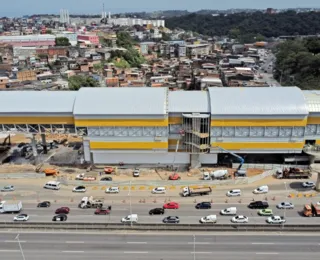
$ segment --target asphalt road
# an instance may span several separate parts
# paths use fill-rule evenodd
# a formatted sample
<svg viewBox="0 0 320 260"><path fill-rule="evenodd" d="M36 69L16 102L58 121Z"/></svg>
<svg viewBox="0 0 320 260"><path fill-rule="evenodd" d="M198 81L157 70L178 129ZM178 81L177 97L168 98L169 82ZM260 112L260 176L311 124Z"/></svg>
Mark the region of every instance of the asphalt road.
<svg viewBox="0 0 320 260"><path fill-rule="evenodd" d="M139 219L139 223L162 223L163 218L166 216L179 216L181 224L198 224L200 219L201 218L208 215L217 215L218 223L221 224L228 224L233 216L222 216L219 214L221 209L233 206L237 208L237 214L248 216L250 224L265 224L267 217L257 215L258 210L250 209L245 205L237 204L212 204L212 209L195 209L195 204L182 204L178 210L170 209L166 210L164 215L155 215L151 216L148 214L150 209L157 207L162 207L162 204L132 204L132 214L138 214ZM23 204L24 207L23 212L30 216L29 222L51 222L56 209L61 206L66 206L70 207L70 211L67 222L96 223L120 223L120 219L131 213L130 212L130 205L118 204L112 204L112 210L110 215L94 215L95 209L78 209L76 203L71 204L54 204L49 208L36 208L36 204ZM303 205L295 205L296 208L292 210L283 210L277 209L275 205L271 205L270 207L275 215L286 216L287 224L315 224L319 223L319 218L308 218L301 216L301 210L303 209ZM0 222L13 222L13 214L0 214Z"/></svg>
<svg viewBox="0 0 320 260"><path fill-rule="evenodd" d="M19 238L22 251L20 250L18 241L15 239L18 233L0 233L0 251L1 259L10 260L21 260L23 253L26 260L37 260L76 259L78 260L91 258L97 260L101 259L124 260L130 259L151 260L177 260L186 259L207 260L211 259L232 260L234 259L239 260L299 260L303 259L314 260L319 259L320 250L319 241L317 236L302 235L260 235L256 234L252 235L217 235L213 234L207 235L203 235L183 234L179 235L168 234L148 234L144 235L126 234L68 234L24 233L19 235Z"/></svg>

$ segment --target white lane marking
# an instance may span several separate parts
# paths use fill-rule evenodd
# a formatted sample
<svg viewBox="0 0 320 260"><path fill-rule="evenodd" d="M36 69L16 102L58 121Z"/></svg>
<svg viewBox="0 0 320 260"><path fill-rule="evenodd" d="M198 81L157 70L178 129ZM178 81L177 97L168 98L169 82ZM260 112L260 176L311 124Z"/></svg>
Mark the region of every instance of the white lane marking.
<svg viewBox="0 0 320 260"><path fill-rule="evenodd" d="M19 252L21 250L0 250L0 252Z"/></svg>
<svg viewBox="0 0 320 260"><path fill-rule="evenodd" d="M127 244L147 244L147 242L127 242Z"/></svg>
<svg viewBox="0 0 320 260"><path fill-rule="evenodd" d="M276 255L280 253L272 252L258 252L260 253L256 253L256 255Z"/></svg>
<svg viewBox="0 0 320 260"><path fill-rule="evenodd" d="M212 254L212 252L199 252L195 251L197 252L189 252L192 254Z"/></svg>
<svg viewBox="0 0 320 260"><path fill-rule="evenodd" d="M16 243L19 241L17 240L6 240L3 242L8 243ZM21 241L20 239L20 243L26 243L26 241Z"/></svg>
<svg viewBox="0 0 320 260"><path fill-rule="evenodd" d="M148 252L144 251L125 251L124 254L148 254Z"/></svg>
<svg viewBox="0 0 320 260"><path fill-rule="evenodd" d="M188 242L188 244L192 244L201 245L208 245L212 243L209 242Z"/></svg>
<svg viewBox="0 0 320 260"><path fill-rule="evenodd" d="M83 241L66 241L66 243L75 244L81 244L85 242Z"/></svg>
<svg viewBox="0 0 320 260"><path fill-rule="evenodd" d="M64 253L84 253L84 251L61 251Z"/></svg>
<svg viewBox="0 0 320 260"><path fill-rule="evenodd" d="M258 243L252 243L252 245L274 245L274 243L264 243L260 242L262 243L256 242Z"/></svg>

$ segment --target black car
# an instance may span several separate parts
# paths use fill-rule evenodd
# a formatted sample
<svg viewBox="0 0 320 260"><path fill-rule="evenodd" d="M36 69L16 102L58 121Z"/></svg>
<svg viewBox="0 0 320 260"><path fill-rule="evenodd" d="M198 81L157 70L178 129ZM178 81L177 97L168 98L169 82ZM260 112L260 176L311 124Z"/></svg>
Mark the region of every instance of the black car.
<svg viewBox="0 0 320 260"><path fill-rule="evenodd" d="M102 181L112 181L112 177L103 177L99 180Z"/></svg>
<svg viewBox="0 0 320 260"><path fill-rule="evenodd" d="M179 223L180 221L179 217L177 216L167 216L169 217L165 217L163 220L163 223Z"/></svg>
<svg viewBox="0 0 320 260"><path fill-rule="evenodd" d="M149 215L159 215L162 214L160 215L164 214L165 210L162 208L153 208L155 209L151 209L149 212Z"/></svg>
<svg viewBox="0 0 320 260"><path fill-rule="evenodd" d="M48 201L44 201L39 203L38 203L37 207L50 207L51 205L52 204Z"/></svg>
<svg viewBox="0 0 320 260"><path fill-rule="evenodd" d="M254 201L256 202L251 202L248 206L249 208L254 209L267 209L269 206L268 202L264 201Z"/></svg>
<svg viewBox="0 0 320 260"><path fill-rule="evenodd" d="M53 221L66 221L67 219L67 215L65 214L57 214L59 215L55 215L52 220Z"/></svg>
<svg viewBox="0 0 320 260"><path fill-rule="evenodd" d="M211 203L209 202L200 202L202 203L198 203L195 207L197 209L211 209Z"/></svg>

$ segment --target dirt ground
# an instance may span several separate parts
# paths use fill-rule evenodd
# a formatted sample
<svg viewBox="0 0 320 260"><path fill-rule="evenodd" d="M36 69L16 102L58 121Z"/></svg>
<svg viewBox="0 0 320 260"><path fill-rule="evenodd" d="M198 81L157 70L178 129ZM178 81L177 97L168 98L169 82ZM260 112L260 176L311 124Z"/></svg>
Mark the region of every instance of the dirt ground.
<svg viewBox="0 0 320 260"><path fill-rule="evenodd" d="M82 142L82 138L79 137L75 135L57 134L46 134L46 139L47 141L51 141L55 140L59 141L65 138L67 139L69 143L72 142ZM30 137L24 134L11 134L10 140L11 138L11 143L16 144L18 144L22 142L26 143L30 143L31 141ZM36 141L40 142L41 140L41 136L42 135L38 134L35 137ZM2 143L3 142L5 138L0 138L0 143Z"/></svg>
<svg viewBox="0 0 320 260"><path fill-rule="evenodd" d="M86 173L89 175L97 176L97 175L101 169L93 169L89 171L82 169L67 167L57 167L46 163L41 168L42 170L46 168L53 168L58 170L60 176L66 175L70 177L75 178L77 174L82 173ZM160 169L140 169L140 180L167 180L172 172ZM28 164L20 165L8 164L0 165L0 174L17 173L24 173L28 172L35 173L36 166ZM203 171L212 171L220 169L227 169L231 175L236 169L224 168L203 168L201 169L193 169L189 171L178 172L182 180L197 180L201 179ZM115 180L127 180L132 177L132 173L133 169L117 169L117 174L111 174L110 176L114 177ZM248 175L250 177L263 173L263 169L247 169Z"/></svg>

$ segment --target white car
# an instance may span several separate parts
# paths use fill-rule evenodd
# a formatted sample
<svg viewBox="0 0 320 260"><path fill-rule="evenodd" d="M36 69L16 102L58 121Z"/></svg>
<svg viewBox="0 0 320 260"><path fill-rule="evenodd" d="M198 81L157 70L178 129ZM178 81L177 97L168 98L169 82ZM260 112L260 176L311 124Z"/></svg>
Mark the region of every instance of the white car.
<svg viewBox="0 0 320 260"><path fill-rule="evenodd" d="M106 193L119 193L119 187L110 187L106 189L105 192Z"/></svg>
<svg viewBox="0 0 320 260"><path fill-rule="evenodd" d="M308 182L303 182L302 185L302 187L307 188L311 188L315 187L315 183L311 181L306 181Z"/></svg>
<svg viewBox="0 0 320 260"><path fill-rule="evenodd" d="M8 186L4 186L1 190L1 192L3 192L14 191L15 189L13 185L6 185Z"/></svg>
<svg viewBox="0 0 320 260"><path fill-rule="evenodd" d="M236 223L248 223L249 220L248 217L241 215L240 215L233 217L231 220L231 222Z"/></svg>
<svg viewBox="0 0 320 260"><path fill-rule="evenodd" d="M294 209L294 205L290 202L282 202L278 204L277 207L279 209Z"/></svg>
<svg viewBox="0 0 320 260"><path fill-rule="evenodd" d="M266 221L267 223L272 224L281 224L286 222L287 221L283 218L285 217L277 216L273 216L269 217Z"/></svg>
<svg viewBox="0 0 320 260"><path fill-rule="evenodd" d="M29 220L29 216L26 214L20 214L16 216L12 219L15 221L25 221Z"/></svg>
<svg viewBox="0 0 320 260"><path fill-rule="evenodd" d="M165 194L166 192L166 188L164 187L157 187L152 190L152 194Z"/></svg>
<svg viewBox="0 0 320 260"><path fill-rule="evenodd" d="M84 186L78 186L73 188L73 192L86 192L86 187Z"/></svg>
<svg viewBox="0 0 320 260"><path fill-rule="evenodd" d="M133 177L139 177L140 175L140 169L136 168L137 169L134 169L133 173Z"/></svg>

